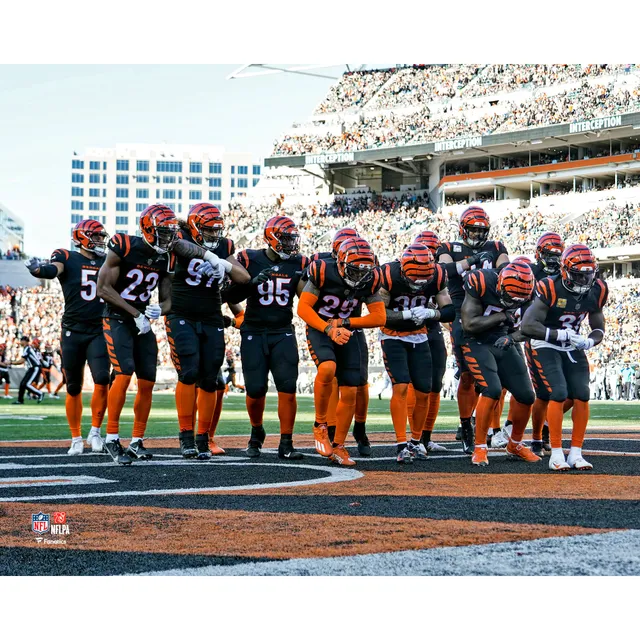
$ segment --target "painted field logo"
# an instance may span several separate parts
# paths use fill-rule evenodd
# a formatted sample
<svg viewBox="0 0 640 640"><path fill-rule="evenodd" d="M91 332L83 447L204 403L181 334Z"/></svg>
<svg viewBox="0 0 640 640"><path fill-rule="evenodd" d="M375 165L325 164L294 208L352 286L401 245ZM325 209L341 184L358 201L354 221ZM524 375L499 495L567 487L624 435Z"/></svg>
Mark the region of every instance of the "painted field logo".
<svg viewBox="0 0 640 640"><path fill-rule="evenodd" d="M59 524L57 525L66 524L66 512L54 512L53 515L53 520L54 524Z"/></svg>
<svg viewBox="0 0 640 640"><path fill-rule="evenodd" d="M53 512L53 523L50 528L51 530L51 534L58 535L67 535L71 532L67 521L66 512Z"/></svg>
<svg viewBox="0 0 640 640"><path fill-rule="evenodd" d="M43 534L49 532L50 526L50 518L49 514L45 514L41 512L37 514L32 514L32 531L39 534Z"/></svg>

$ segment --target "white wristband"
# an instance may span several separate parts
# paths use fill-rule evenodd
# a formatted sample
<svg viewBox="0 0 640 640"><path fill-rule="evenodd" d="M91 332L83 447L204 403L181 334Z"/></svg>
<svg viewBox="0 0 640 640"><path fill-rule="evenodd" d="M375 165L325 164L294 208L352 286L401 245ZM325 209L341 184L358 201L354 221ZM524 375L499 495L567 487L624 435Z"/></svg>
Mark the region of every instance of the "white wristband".
<svg viewBox="0 0 640 640"><path fill-rule="evenodd" d="M226 273L230 273L233 267L233 265L228 261L224 259L220 259L219 262L223 267Z"/></svg>
<svg viewBox="0 0 640 640"><path fill-rule="evenodd" d="M545 340L546 342L550 342L550 329L548 328L546 329Z"/></svg>
<svg viewBox="0 0 640 640"><path fill-rule="evenodd" d="M456 268L459 275L462 275L464 272L465 274L465 269L462 267L461 262L457 262L456 264Z"/></svg>
<svg viewBox="0 0 640 640"><path fill-rule="evenodd" d="M411 310L406 310L402 311L402 316L404 320L408 320L412 319L412 314Z"/></svg>
<svg viewBox="0 0 640 640"><path fill-rule="evenodd" d="M204 255L204 260L205 260L215 266L220 263L220 258L214 253L209 250L207 250Z"/></svg>

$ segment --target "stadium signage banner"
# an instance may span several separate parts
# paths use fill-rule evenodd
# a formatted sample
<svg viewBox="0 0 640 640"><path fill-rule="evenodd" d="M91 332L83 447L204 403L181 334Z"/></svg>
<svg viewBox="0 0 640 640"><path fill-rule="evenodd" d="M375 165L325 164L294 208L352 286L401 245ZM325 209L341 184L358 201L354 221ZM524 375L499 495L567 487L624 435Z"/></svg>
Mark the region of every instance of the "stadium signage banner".
<svg viewBox="0 0 640 640"><path fill-rule="evenodd" d="M442 151L475 147L482 146L482 136L476 136L478 137L464 138L435 142L434 151Z"/></svg>
<svg viewBox="0 0 640 640"><path fill-rule="evenodd" d="M622 118L621 114L616 116L611 116L573 123L570 124L570 133L576 133L600 129L605 128L621 126L622 122Z"/></svg>
<svg viewBox="0 0 640 640"><path fill-rule="evenodd" d="M341 152L339 153L329 153L313 155L309 155L305 157L305 164L328 164L348 162L354 161L354 152Z"/></svg>

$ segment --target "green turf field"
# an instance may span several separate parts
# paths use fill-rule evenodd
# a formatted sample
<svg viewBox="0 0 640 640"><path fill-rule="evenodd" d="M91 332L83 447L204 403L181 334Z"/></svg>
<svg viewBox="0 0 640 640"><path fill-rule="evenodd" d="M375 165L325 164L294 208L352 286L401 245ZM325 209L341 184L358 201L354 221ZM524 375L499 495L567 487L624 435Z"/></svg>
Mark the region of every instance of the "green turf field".
<svg viewBox="0 0 640 640"><path fill-rule="evenodd" d="M25 406L12 406L10 401L2 400L0 406L0 440L68 438L69 432L65 416L63 393L60 400L46 399L39 405L33 401L26 401ZM640 424L640 402L592 402L590 426L601 426L632 427ZM146 436L176 436L178 428L173 393L155 393ZM244 395L230 394L226 400L218 433L222 435L248 434L250 430L246 412ZM369 409L368 426L371 431L392 430L389 412L389 400L371 397ZM302 433L309 432L313 421L313 399L309 397L299 397L296 431ZM456 428L458 423L457 405L453 401L443 400L438 421L437 428L446 429ZM265 428L268 433L279 432L276 411L276 395L270 395L267 400ZM122 416L121 436L130 437L133 415L132 410L134 395L129 393ZM90 425L89 394L84 394L85 410L83 420L83 436L87 433Z"/></svg>

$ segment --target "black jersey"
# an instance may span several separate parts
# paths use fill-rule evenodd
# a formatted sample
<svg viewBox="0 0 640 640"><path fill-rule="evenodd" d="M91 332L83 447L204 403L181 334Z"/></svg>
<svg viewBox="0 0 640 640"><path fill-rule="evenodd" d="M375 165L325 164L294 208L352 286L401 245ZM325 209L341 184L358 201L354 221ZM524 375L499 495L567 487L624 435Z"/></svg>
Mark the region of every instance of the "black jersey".
<svg viewBox="0 0 640 640"><path fill-rule="evenodd" d="M505 311L505 307L502 305L498 291L498 273L497 269L481 269L472 271L465 280L465 293L476 299L481 303L483 310L483 315L486 316ZM492 328L491 330L480 334L468 334L465 330L464 334L467 339L471 338L479 342L495 342L499 337L507 334L509 330L508 324L503 323L496 327Z"/></svg>
<svg viewBox="0 0 640 640"><path fill-rule="evenodd" d="M62 320L62 327L81 333L100 333L102 329L102 316L105 306L103 300L97 296L97 285L98 273L105 260L105 256L97 256L93 258L88 258L76 251L71 252L65 249L57 249L52 253L50 261L64 264L64 270L58 277L62 288L65 304Z"/></svg>
<svg viewBox="0 0 640 640"><path fill-rule="evenodd" d="M0 372L7 372L9 368L10 362L8 358L7 357L6 350L2 350L1 352L0 350Z"/></svg>
<svg viewBox="0 0 640 640"><path fill-rule="evenodd" d="M460 241L442 243L436 254L436 260L438 261L441 255L448 255L455 263L477 254L486 252L491 255L491 260L486 260L481 267L474 267L463 275L457 274L454 276L449 276L448 283L449 291L458 316L465 296L464 282L469 273L479 268L484 269L491 269L497 267L498 256L509 253L502 242L494 241L487 241L481 248L472 248Z"/></svg>
<svg viewBox="0 0 640 640"><path fill-rule="evenodd" d="M302 276L302 280L306 283L309 279L309 266L317 260L323 260L327 261L330 260L334 260L332 252L317 252L310 257L307 267L304 271Z"/></svg>
<svg viewBox="0 0 640 640"><path fill-rule="evenodd" d="M404 311L420 306L427 306L430 299L447 287L447 276L445 268L441 265L437 265L434 277L426 286L417 291L411 288L402 275L400 261L395 261L382 265L382 288L389 292L390 298L387 308L396 311ZM388 321L381 330L383 334L396 337L428 333L426 323L418 326L411 320L400 319L395 321Z"/></svg>
<svg viewBox="0 0 640 640"><path fill-rule="evenodd" d="M203 263L205 258L186 258L176 255L175 274L172 284L171 305L171 313L195 321L203 321L222 327L223 323L221 304L221 291L218 279L213 276L209 277L203 277L196 271ZM226 259L235 253L234 243L231 239L221 238L214 252L219 258ZM196 244L189 235L181 232L179 237L187 242Z"/></svg>
<svg viewBox="0 0 640 640"><path fill-rule="evenodd" d="M175 255L171 253L159 254L146 244L142 238L125 234L116 234L109 239L108 248L121 258L119 275L114 288L127 303L142 312L149 303L152 293L157 287L162 274L173 272L175 263ZM104 317L131 318L128 314L106 304L104 312Z"/></svg>
<svg viewBox="0 0 640 640"><path fill-rule="evenodd" d="M545 272L543 265L538 262L536 262L530 265L536 282L541 280L549 276L549 274Z"/></svg>
<svg viewBox="0 0 640 640"><path fill-rule="evenodd" d="M308 264L308 259L300 254L285 260L272 261L267 255L267 249L254 250L248 249L238 253L238 260L253 278L266 269L270 270L269 279L257 286L248 284L229 288L237 291L230 293L231 301L238 302L242 299L247 299L244 320L240 328L241 332L253 332L264 331L273 332L292 331L293 307L294 297L303 272ZM236 292L241 292L240 298Z"/></svg>
<svg viewBox="0 0 640 640"><path fill-rule="evenodd" d="M309 267L309 280L320 292L318 299L313 308L323 320L352 318L362 316L362 303L377 293L381 287L382 281L382 273L379 267L374 268L371 279L362 287L355 289L349 287L339 274L336 261L330 259L313 261Z"/></svg>
<svg viewBox="0 0 640 640"><path fill-rule="evenodd" d="M41 357L41 365L43 369L50 369L53 365L53 354L49 352L44 352Z"/></svg>
<svg viewBox="0 0 640 640"><path fill-rule="evenodd" d="M600 310L606 305L608 297L608 286L603 280L597 279L587 294L578 295L568 290L563 284L559 273L539 281L536 287L535 294L549 309L543 325L551 330L566 329L571 329L579 333L582 322L589 313ZM562 350L572 350L570 343L563 343L552 340L548 342L540 340L532 339L532 344L535 348L550 347Z"/></svg>

